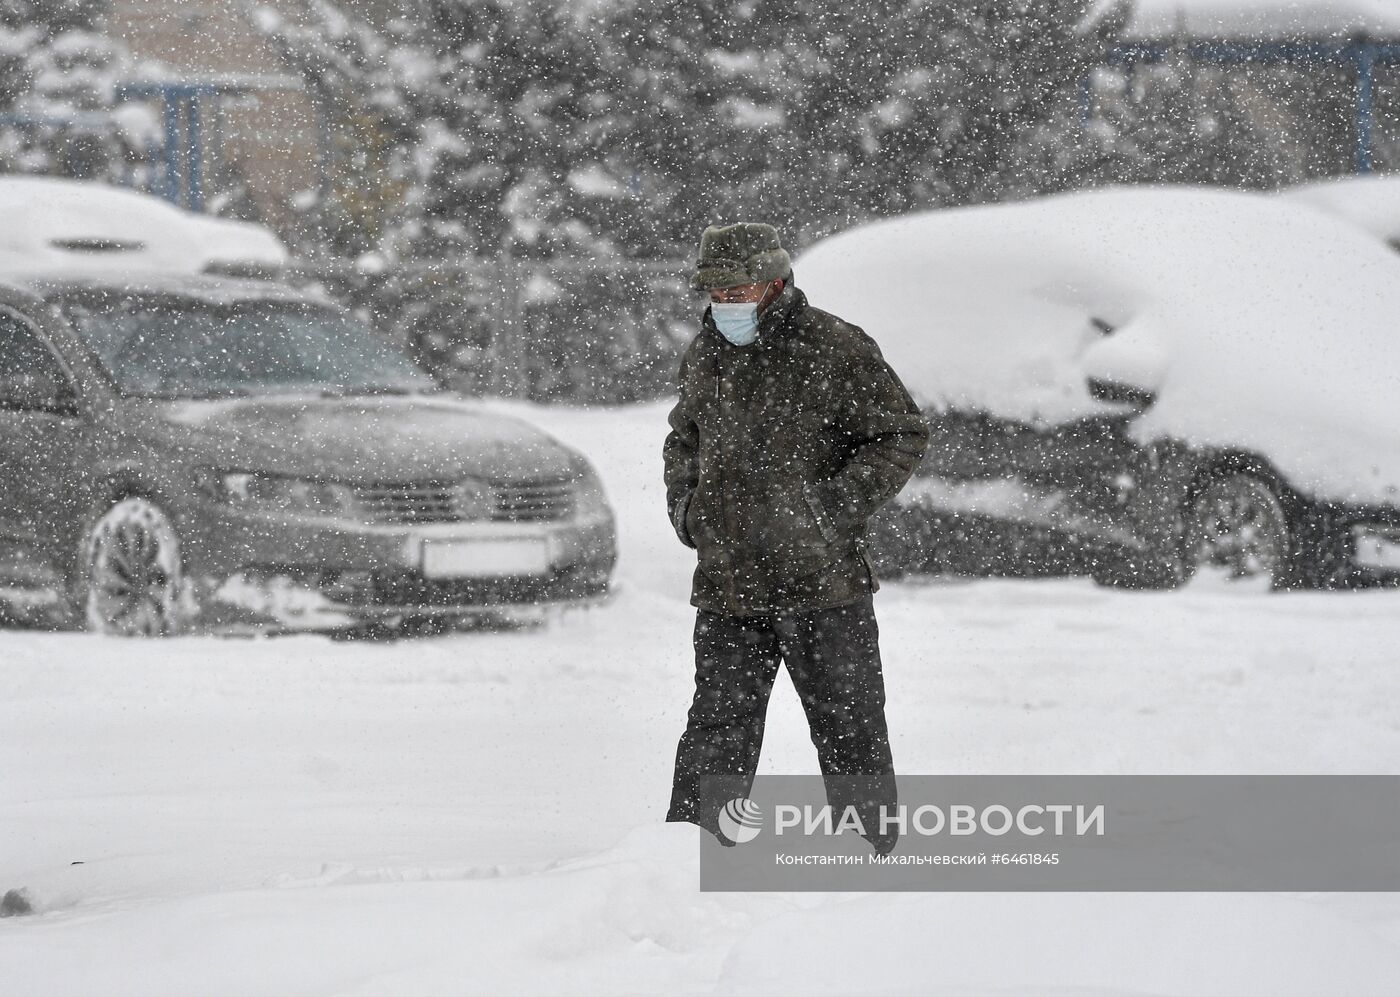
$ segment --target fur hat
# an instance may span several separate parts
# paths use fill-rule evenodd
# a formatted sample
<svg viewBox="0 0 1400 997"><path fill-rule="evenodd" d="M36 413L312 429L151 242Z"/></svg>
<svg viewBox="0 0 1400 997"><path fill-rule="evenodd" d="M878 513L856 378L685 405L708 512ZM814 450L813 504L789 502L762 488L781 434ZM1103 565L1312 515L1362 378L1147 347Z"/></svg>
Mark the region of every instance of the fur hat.
<svg viewBox="0 0 1400 997"><path fill-rule="evenodd" d="M703 233L695 272L691 278L691 286L698 289L720 288L769 281L788 277L793 267L789 254L781 247L776 229L771 225L760 223L738 223L726 226L710 226Z"/></svg>

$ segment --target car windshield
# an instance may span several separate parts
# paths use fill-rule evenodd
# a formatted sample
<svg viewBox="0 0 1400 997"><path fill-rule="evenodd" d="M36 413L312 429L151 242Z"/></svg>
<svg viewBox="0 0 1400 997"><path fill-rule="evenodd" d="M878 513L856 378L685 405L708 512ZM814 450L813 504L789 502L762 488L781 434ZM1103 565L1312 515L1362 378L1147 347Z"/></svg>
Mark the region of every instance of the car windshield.
<svg viewBox="0 0 1400 997"><path fill-rule="evenodd" d="M437 384L405 355L352 316L328 307L291 302L249 300L230 303L213 303L181 298L124 297L68 302L63 306L76 328L124 394L148 397L210 397L314 391L324 394L411 393L436 390Z"/></svg>

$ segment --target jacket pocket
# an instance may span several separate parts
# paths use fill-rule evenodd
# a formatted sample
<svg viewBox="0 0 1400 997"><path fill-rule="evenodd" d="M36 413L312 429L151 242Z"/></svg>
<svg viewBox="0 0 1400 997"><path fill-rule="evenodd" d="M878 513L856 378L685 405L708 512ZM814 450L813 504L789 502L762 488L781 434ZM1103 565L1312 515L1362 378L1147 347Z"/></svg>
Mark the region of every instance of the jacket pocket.
<svg viewBox="0 0 1400 997"><path fill-rule="evenodd" d="M823 537L830 543L834 543L840 539L840 533L835 521L823 503L819 491L809 482L805 482L802 486L802 495L814 518Z"/></svg>
<svg viewBox="0 0 1400 997"><path fill-rule="evenodd" d="M683 524L692 541L697 554L697 566L722 591L733 592L735 567L731 542L726 538L722 522L723 511L718 495L700 485L691 495L685 514Z"/></svg>
<svg viewBox="0 0 1400 997"><path fill-rule="evenodd" d="M812 562L823 560L836 537L824 529L820 516L808 500L802 483L793 482L768 493L766 499L753 512L749 533L751 543L770 561Z"/></svg>
<svg viewBox="0 0 1400 997"><path fill-rule="evenodd" d="M683 496L673 513L672 524L679 539L686 546L694 549L696 545L693 539L689 522L690 512L695 492L693 490Z"/></svg>
<svg viewBox="0 0 1400 997"><path fill-rule="evenodd" d="M683 514L682 525L690 538L694 547L699 551L703 559L707 552L711 552L721 545L719 539L723 534L722 525L718 520L720 513L714 492L702 482L690 495Z"/></svg>

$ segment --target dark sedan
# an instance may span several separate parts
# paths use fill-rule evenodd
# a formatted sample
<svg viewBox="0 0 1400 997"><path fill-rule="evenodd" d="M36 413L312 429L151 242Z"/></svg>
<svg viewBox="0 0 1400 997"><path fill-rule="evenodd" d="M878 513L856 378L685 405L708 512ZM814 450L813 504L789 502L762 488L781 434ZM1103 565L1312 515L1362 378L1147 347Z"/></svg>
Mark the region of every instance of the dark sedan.
<svg viewBox="0 0 1400 997"><path fill-rule="evenodd" d="M605 593L616 557L614 519L598 478L585 459L524 422L490 413L441 388L392 345L320 296L271 283L200 277L0 278L0 587L10 598L48 606L56 618L110 634L170 634L216 619L255 620L318 628L377 621L473 616L518 606L592 599Z"/></svg>

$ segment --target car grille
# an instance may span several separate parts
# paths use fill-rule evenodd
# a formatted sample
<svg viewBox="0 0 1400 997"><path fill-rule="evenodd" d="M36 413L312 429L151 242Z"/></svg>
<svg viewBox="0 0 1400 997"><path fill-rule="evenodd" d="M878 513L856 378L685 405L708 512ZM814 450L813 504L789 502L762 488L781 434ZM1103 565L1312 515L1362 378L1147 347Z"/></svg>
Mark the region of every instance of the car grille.
<svg viewBox="0 0 1400 997"><path fill-rule="evenodd" d="M568 518L574 511L574 487L569 478L526 482L490 482L492 494L484 517L479 507L467 508L454 484L428 484L416 483L363 486L355 488L356 501L364 515L372 522L391 524L415 524L474 521L484 519L501 522L548 521Z"/></svg>

